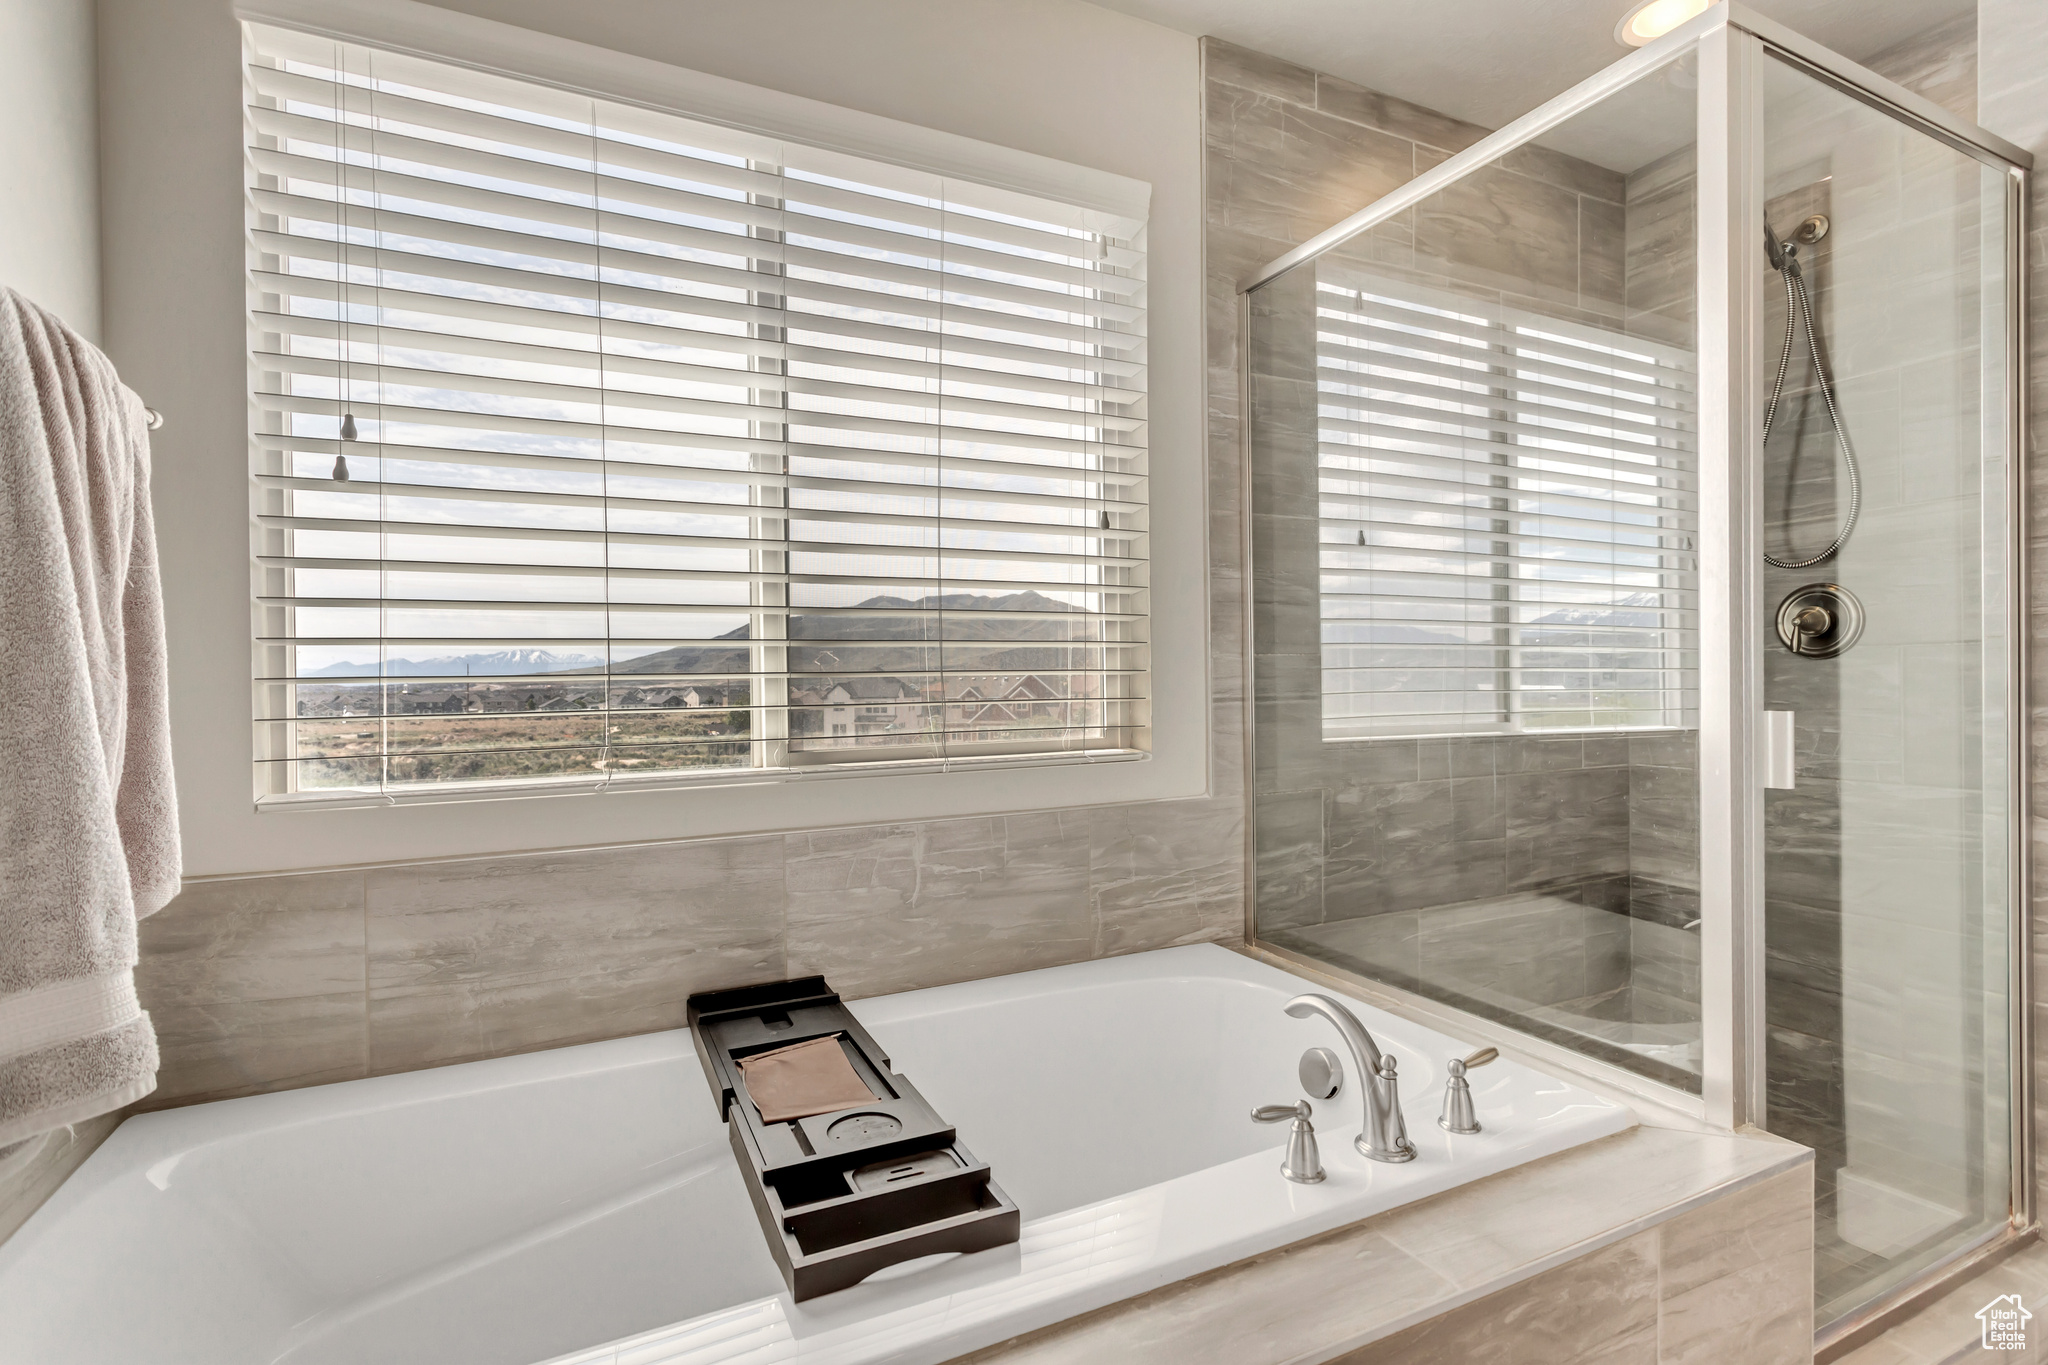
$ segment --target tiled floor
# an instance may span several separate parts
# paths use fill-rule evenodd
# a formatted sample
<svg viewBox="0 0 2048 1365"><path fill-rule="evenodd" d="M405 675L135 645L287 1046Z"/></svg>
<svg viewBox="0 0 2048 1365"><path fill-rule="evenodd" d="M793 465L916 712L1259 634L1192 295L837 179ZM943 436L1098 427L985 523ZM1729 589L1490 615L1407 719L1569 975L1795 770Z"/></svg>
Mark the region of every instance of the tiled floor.
<svg viewBox="0 0 2048 1365"><path fill-rule="evenodd" d="M2037 1243L1955 1288L1920 1313L1837 1360L1836 1365L1949 1365L1959 1361L1990 1360L2027 1362L2048 1359L2048 1301L2048 1244ZM2031 1317L2024 1349L1991 1351L1983 1349L1978 1311L2004 1295L2018 1295Z"/></svg>

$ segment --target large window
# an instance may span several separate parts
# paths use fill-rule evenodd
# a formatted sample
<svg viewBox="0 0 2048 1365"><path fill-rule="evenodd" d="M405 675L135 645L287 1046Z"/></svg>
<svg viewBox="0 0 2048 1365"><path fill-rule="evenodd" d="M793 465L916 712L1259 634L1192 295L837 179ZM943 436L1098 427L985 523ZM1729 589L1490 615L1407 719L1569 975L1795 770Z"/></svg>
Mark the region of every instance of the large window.
<svg viewBox="0 0 2048 1365"><path fill-rule="evenodd" d="M267 801L751 776L825 765L905 767L1133 751L1147 744L1144 224L1017 192L383 51L252 25L245 67L256 534L256 790Z"/></svg>
<svg viewBox="0 0 2048 1365"><path fill-rule="evenodd" d="M1691 355L1661 342L1364 275L1318 286L1317 343L1323 730L1326 739L1437 733L1503 733L1693 725L1697 707L1696 446Z"/></svg>

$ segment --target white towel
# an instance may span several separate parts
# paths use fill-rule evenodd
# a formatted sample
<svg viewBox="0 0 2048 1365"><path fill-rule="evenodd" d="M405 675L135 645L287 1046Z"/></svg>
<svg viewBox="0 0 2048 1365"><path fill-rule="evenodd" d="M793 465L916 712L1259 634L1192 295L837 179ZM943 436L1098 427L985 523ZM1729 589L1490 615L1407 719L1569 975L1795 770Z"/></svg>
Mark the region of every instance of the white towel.
<svg viewBox="0 0 2048 1365"><path fill-rule="evenodd" d="M149 459L145 411L103 354L27 299L0 286L0 1156L16 1143L131 1103L154 1089L156 1037L135 996L136 920L166 904L179 887L180 853L170 754L163 619L148 491Z"/></svg>

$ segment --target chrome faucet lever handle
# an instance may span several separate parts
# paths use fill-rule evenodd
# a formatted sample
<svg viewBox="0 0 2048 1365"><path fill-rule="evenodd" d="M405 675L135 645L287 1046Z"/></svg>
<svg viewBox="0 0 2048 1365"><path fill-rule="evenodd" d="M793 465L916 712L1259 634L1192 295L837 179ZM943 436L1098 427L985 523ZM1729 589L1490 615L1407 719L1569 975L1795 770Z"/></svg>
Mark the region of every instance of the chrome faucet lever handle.
<svg viewBox="0 0 2048 1365"><path fill-rule="evenodd" d="M1451 1059L1446 1065L1448 1076L1443 1110L1438 1120L1439 1126L1452 1134L1467 1135L1478 1133L1480 1128L1466 1075L1469 1069L1485 1065L1498 1058L1498 1049L1489 1046L1478 1050L1463 1059Z"/></svg>
<svg viewBox="0 0 2048 1365"><path fill-rule="evenodd" d="M1286 1179L1299 1183L1320 1183L1325 1177L1311 1120L1312 1108L1306 1100L1293 1105L1267 1105L1252 1109L1251 1116L1255 1122L1268 1123L1292 1120L1287 1151L1281 1170Z"/></svg>
<svg viewBox="0 0 2048 1365"><path fill-rule="evenodd" d="M1250 1112L1253 1121L1261 1123L1270 1123L1309 1118L1313 1111L1308 1101L1300 1101L1293 1105L1268 1105L1257 1107Z"/></svg>

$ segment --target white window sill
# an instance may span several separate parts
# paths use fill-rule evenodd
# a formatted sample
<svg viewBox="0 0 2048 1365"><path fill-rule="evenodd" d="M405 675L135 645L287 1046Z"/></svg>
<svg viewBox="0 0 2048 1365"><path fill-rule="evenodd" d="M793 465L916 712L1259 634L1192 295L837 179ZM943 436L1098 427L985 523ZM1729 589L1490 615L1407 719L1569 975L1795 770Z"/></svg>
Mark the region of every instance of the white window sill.
<svg viewBox="0 0 2048 1365"><path fill-rule="evenodd" d="M385 792L357 788L257 797L258 812L301 812L586 795L649 793L687 789L747 787L848 778L921 775L1149 761L1152 755L1140 750L1104 749L1021 755L993 755L763 769L741 768L629 776L459 784Z"/></svg>

